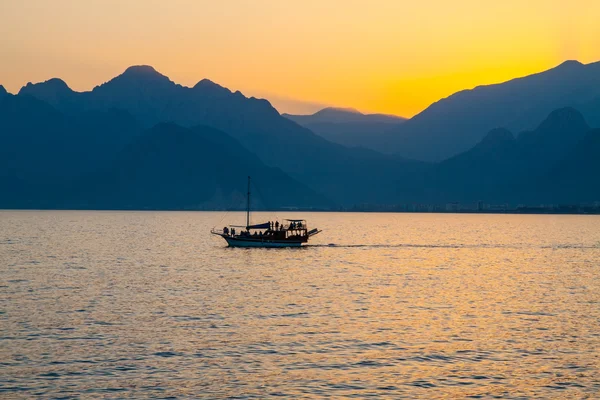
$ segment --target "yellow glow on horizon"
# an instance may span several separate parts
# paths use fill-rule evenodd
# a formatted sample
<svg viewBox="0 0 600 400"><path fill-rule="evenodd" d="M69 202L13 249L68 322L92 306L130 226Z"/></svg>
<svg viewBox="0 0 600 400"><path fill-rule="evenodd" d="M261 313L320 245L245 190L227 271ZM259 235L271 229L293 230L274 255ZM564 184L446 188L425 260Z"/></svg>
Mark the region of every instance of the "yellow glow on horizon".
<svg viewBox="0 0 600 400"><path fill-rule="evenodd" d="M291 99L295 102L273 101L280 111L309 112L323 105L349 106L365 111L412 116L433 102L460 90L502 81L548 69L567 59L576 59L585 63L600 60L600 0L542 0L491 2L475 0L405 2L397 0L356 1L330 0L279 1L273 0L233 0L225 2L182 0L163 1L110 0L0 1L0 15L4 16L0 29L0 83L13 93L29 81L40 81L56 76L64 79L74 90L88 90L120 73L129 65L150 64L176 82L190 86L203 78L209 78L233 90L273 99Z"/></svg>

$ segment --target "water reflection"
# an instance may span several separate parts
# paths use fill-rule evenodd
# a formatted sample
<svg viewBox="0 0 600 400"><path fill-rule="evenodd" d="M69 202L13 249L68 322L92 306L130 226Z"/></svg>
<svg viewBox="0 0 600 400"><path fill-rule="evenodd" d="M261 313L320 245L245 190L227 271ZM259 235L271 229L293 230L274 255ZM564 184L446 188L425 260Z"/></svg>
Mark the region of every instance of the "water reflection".
<svg viewBox="0 0 600 400"><path fill-rule="evenodd" d="M17 396L196 397L334 396L477 397L592 397L599 392L600 303L600 218L593 216L549 216L386 214L301 214L313 225L325 230L305 249L229 249L207 232L223 216L218 213L0 212L0 274L1 362L0 390L10 397Z"/></svg>

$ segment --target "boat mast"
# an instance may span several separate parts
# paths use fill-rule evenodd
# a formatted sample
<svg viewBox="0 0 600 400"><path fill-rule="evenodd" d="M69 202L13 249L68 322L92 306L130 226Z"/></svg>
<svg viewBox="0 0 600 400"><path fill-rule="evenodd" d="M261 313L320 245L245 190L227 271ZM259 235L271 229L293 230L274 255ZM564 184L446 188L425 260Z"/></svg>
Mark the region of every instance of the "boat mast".
<svg viewBox="0 0 600 400"><path fill-rule="evenodd" d="M247 197L247 222L246 227L248 231L250 224L250 180L251 180L250 176L248 176L248 180Z"/></svg>

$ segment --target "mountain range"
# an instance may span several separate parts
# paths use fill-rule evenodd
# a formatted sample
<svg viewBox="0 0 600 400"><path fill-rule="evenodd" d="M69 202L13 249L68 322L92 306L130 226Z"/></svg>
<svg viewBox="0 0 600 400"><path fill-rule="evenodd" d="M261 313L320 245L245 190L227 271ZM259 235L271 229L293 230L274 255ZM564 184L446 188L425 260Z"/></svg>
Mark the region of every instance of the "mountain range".
<svg viewBox="0 0 600 400"><path fill-rule="evenodd" d="M267 197L257 206L262 207L275 207L288 204L301 207L331 207L333 203L287 175L277 168L268 167L231 137L223 132L204 126L186 128L170 123L160 123L145 131L134 117L126 111L112 108L87 110L71 115L62 113L46 102L27 95L8 95L0 100L0 181L6 189L1 200L4 207L146 208L163 209L240 207L244 204L243 199L245 176L250 174L265 185L264 192Z"/></svg>
<svg viewBox="0 0 600 400"><path fill-rule="evenodd" d="M319 135L330 141L351 147L356 147L373 148L372 143L382 140L399 125L407 120L401 117L384 114L364 114L354 109L342 108L334 108L330 107L321 110L311 115L299 115L283 114L281 115L309 129Z"/></svg>
<svg viewBox="0 0 600 400"><path fill-rule="evenodd" d="M284 115L330 140L347 145L360 146L384 153L400 155L405 158L433 162L438 162L470 149L492 129L501 127L517 132L532 129L553 110L564 107L573 107L580 111L592 127L600 127L600 62L585 65L576 61L567 61L558 66L546 71L497 84L482 86L458 92L434 103L420 113L404 122L369 126L365 120L354 119L342 121L327 117L330 112L326 109L311 116Z"/></svg>
<svg viewBox="0 0 600 400"><path fill-rule="evenodd" d="M600 100L594 88L596 64L567 63L544 73L503 84L460 93L437 103L410 121L379 115L364 115L348 109L327 109L312 116L281 116L267 100L246 97L205 79L192 87L180 86L147 65L130 67L122 74L88 92L75 92L60 78L24 86L15 96L0 88L0 185L6 189L0 199L0 207L29 208L219 209L242 206L246 175L254 176L264 195L256 206L264 208L292 207L329 209L360 204L395 204L413 202L444 203L454 201L521 202L586 202L600 200L598 173L598 131L589 128L598 121ZM441 118L456 129L453 133L421 129L432 154L453 154L438 162L419 161L402 156L392 147L410 138L408 129L417 126L443 126ZM365 132L363 143L335 143L306 127L313 123L346 124L384 124L394 127L384 133ZM384 153L367 147L388 141ZM505 124L486 121L484 116L512 121ZM541 95L540 79L545 83L546 96ZM589 85L568 86L581 80ZM579 78L572 77L572 69L579 71ZM475 135L488 124L493 127ZM458 116L474 119L462 122ZM407 146L403 155L412 154ZM529 98L523 87L531 89ZM565 76L567 84L556 76ZM514 105L508 98L514 93ZM536 123L528 122L541 115Z"/></svg>
<svg viewBox="0 0 600 400"><path fill-rule="evenodd" d="M587 104L600 100L600 62L585 65L575 61L567 61L557 67L544 72L516 79L500 84L481 86L456 93L433 104L388 135L387 141L380 145L379 150L396 153L408 158L432 161L440 161L467 150L480 140L490 130L501 126L515 132L532 129L547 115L555 109L571 106L585 112L585 118L595 123L597 116L588 114Z"/></svg>
<svg viewBox="0 0 600 400"><path fill-rule="evenodd" d="M347 204L351 202L378 202L395 197L395 188L388 185L418 167L420 163L408 162L397 156L383 156L370 150L362 149L350 149L327 140L283 117L265 100L246 97L239 92L233 92L205 79L191 88L178 85L149 66L135 66L129 68L122 74L88 92L74 92L60 79L53 79L39 84L28 84L20 90L19 96L28 95L47 102L66 115L77 116L84 112L94 112L111 109L121 109L131 114L143 127L148 128L159 122L174 122L186 128L201 124L226 132L259 157L266 165L279 167L298 181L310 182L310 186L339 204Z"/></svg>

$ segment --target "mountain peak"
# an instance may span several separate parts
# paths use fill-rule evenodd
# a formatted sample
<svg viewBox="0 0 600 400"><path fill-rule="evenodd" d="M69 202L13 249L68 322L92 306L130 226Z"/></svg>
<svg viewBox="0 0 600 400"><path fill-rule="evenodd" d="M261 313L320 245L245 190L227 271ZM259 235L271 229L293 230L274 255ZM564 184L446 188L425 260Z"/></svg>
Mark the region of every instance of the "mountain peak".
<svg viewBox="0 0 600 400"><path fill-rule="evenodd" d="M43 99L47 101L49 97L64 96L68 96L73 92L66 83L62 79L56 78L52 78L46 81L38 83L34 83L28 82L25 86L20 89L19 94L27 94L32 95Z"/></svg>
<svg viewBox="0 0 600 400"><path fill-rule="evenodd" d="M497 143L501 142L514 141L515 139L514 135L508 130L504 128L495 128L489 132L482 140L481 143Z"/></svg>
<svg viewBox="0 0 600 400"><path fill-rule="evenodd" d="M168 77L160 73L155 69L151 66L147 65L137 65L128 67L123 73L112 80L126 81L143 82L153 81L158 82L171 82Z"/></svg>
<svg viewBox="0 0 600 400"><path fill-rule="evenodd" d="M197 83L193 88L194 90L203 91L215 94L231 94L230 90L208 79L204 78Z"/></svg>
<svg viewBox="0 0 600 400"><path fill-rule="evenodd" d="M535 153L535 157L549 161L558 161L567 152L574 148L579 141L583 138L589 127L581 113L572 107L566 107L552 111L544 121L533 131L526 131L521 133L517 139L523 149L530 154Z"/></svg>
<svg viewBox="0 0 600 400"><path fill-rule="evenodd" d="M566 60L557 66L537 75L543 75L546 73L557 73L561 75L566 74L577 75L582 70L586 67L586 65L576 60Z"/></svg>
<svg viewBox="0 0 600 400"><path fill-rule="evenodd" d="M154 67L147 65L136 65L128 67L123 73L122 76L144 76L148 77L157 76L164 76L158 72Z"/></svg>
<svg viewBox="0 0 600 400"><path fill-rule="evenodd" d="M576 60L566 60L557 67L558 68L564 68L579 67L584 66L584 64Z"/></svg>
<svg viewBox="0 0 600 400"><path fill-rule="evenodd" d="M95 87L92 92L99 90L101 91L112 90L108 88L118 88L118 90L131 90L132 88L147 87L149 84L154 87L158 86L162 88L166 87L175 86L175 85L167 76L163 75L157 71L151 66L147 65L139 65L129 67L121 74L105 83Z"/></svg>
<svg viewBox="0 0 600 400"><path fill-rule="evenodd" d="M201 80L194 86L194 88L213 87L219 88L223 88L222 86L208 79L205 78Z"/></svg>
<svg viewBox="0 0 600 400"><path fill-rule="evenodd" d="M516 143L516 139L512 132L504 128L495 128L488 132L483 138L473 149L477 149L485 152L482 154L492 154L496 152L501 152L497 154L502 154L501 151L503 149L508 149L513 147Z"/></svg>
<svg viewBox="0 0 600 400"><path fill-rule="evenodd" d="M567 125L570 126L587 127L587 124L583 116L579 111L572 107L565 107L554 110L550 113L540 126L540 130L547 127L562 127Z"/></svg>
<svg viewBox="0 0 600 400"><path fill-rule="evenodd" d="M3 96L8 94L5 88L1 85L0 86L0 96Z"/></svg>
<svg viewBox="0 0 600 400"><path fill-rule="evenodd" d="M346 107L327 107L314 114L325 113L343 113L358 114L362 114L361 112L354 108Z"/></svg>
<svg viewBox="0 0 600 400"><path fill-rule="evenodd" d="M71 90L67 84L66 82L59 78L52 78L43 82L37 83L28 82L25 87L32 87L41 86L55 90L71 91L69 90Z"/></svg>

